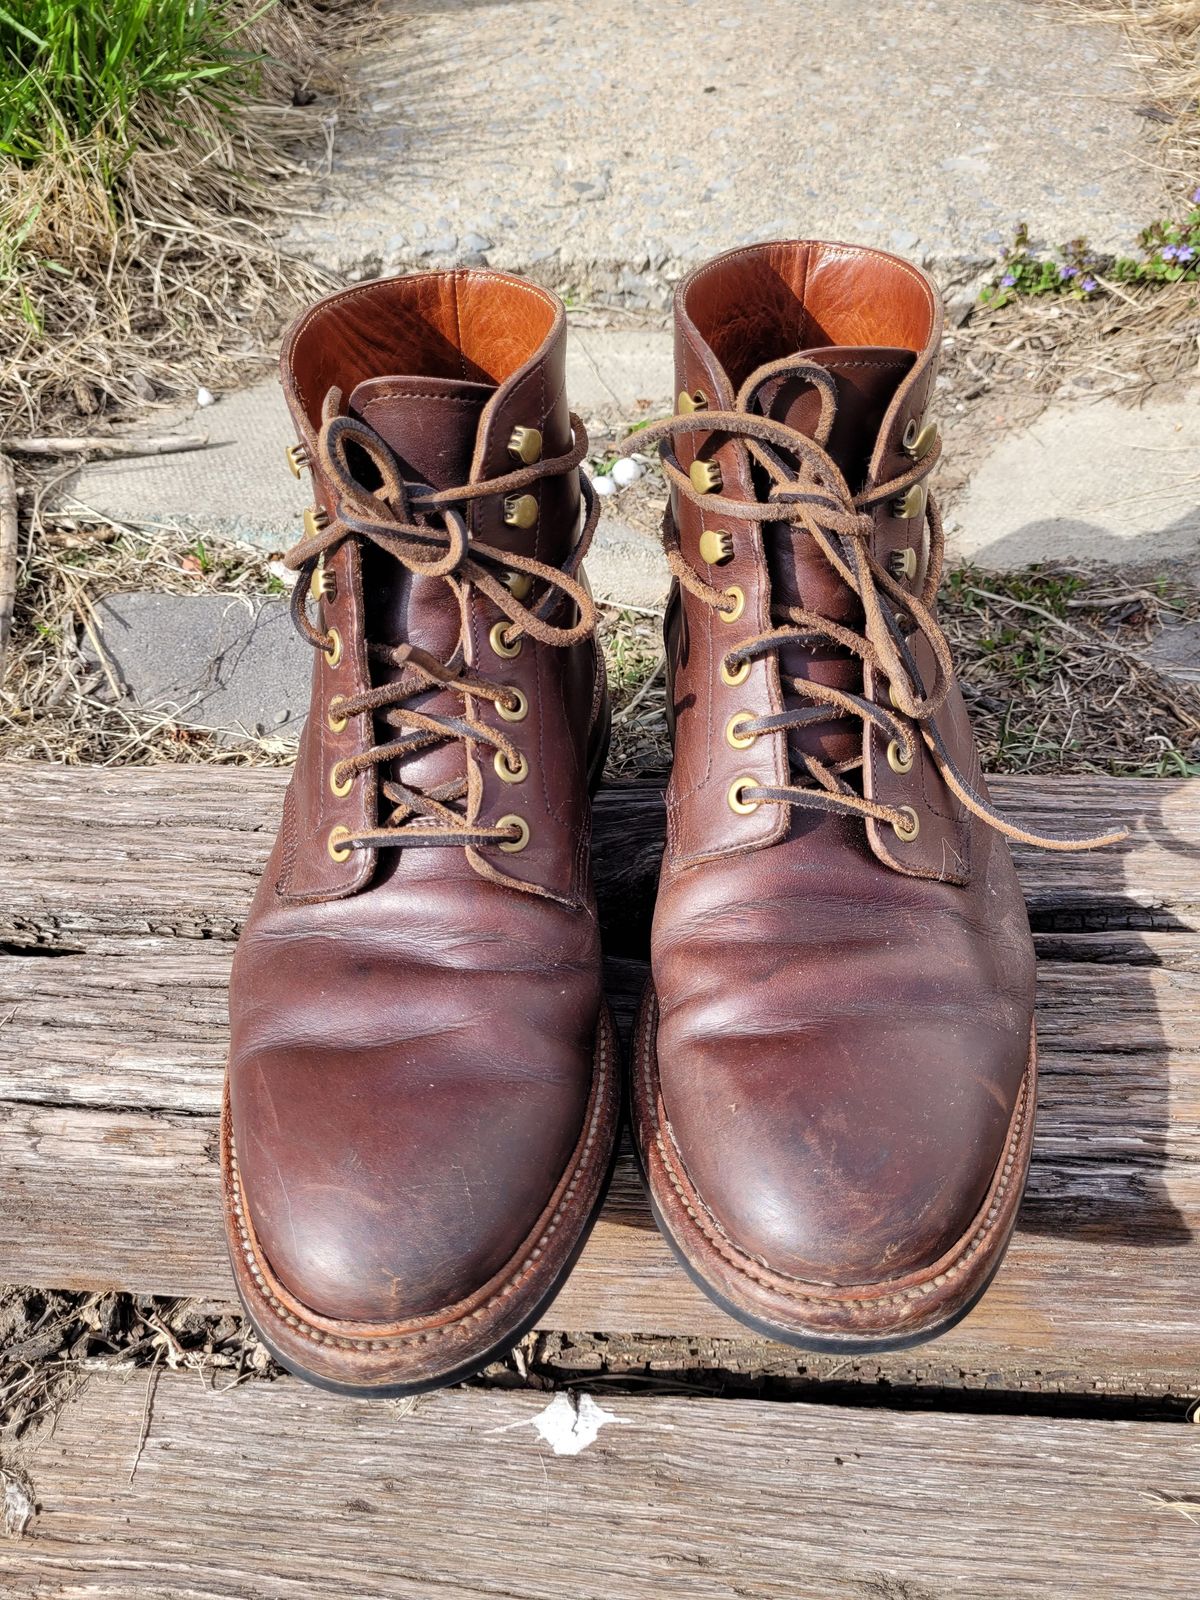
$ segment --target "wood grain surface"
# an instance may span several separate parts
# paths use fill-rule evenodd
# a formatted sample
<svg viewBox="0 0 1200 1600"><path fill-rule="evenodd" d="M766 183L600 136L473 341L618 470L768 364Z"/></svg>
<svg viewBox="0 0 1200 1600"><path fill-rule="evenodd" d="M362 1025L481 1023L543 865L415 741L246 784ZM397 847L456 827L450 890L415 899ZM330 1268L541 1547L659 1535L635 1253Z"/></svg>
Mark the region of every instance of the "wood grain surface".
<svg viewBox="0 0 1200 1600"><path fill-rule="evenodd" d="M226 1038L225 987L237 931L274 833L285 774L264 769L69 769L34 763L0 768L5 803L0 835L0 1252L9 1282L231 1297L218 1209L216 1119ZM1196 1332L1200 1292L1200 812L1188 783L1012 779L994 783L1000 805L1030 824L1065 831L1124 821L1135 833L1121 849L1076 857L1016 852L1038 939L1042 1085L1035 1164L1017 1238L982 1306L936 1345L935 1363L917 1354L864 1363L812 1362L812 1370L868 1379L1054 1388L1085 1392L1200 1393ZM556 1329L726 1337L740 1330L690 1286L652 1225L632 1161L623 1160L603 1219L544 1325ZM644 783L602 791L597 804L597 858L614 1002L626 1018L644 979L645 940L663 819L656 788Z"/></svg>
<svg viewBox="0 0 1200 1600"><path fill-rule="evenodd" d="M553 1402L562 1435L577 1426L568 1395L458 1391L423 1397L413 1405L342 1401L287 1380L212 1393L193 1374L161 1372L148 1392L147 1374L94 1376L22 1460L40 1509L24 1540L0 1546L0 1583L15 1600L466 1600L734 1600L949 1600L1165 1600L1195 1592L1200 1479L1195 1431L1179 1426L604 1394L581 1401L583 1423L594 1404L608 1416L594 1441L575 1455L556 1455L536 1424Z"/></svg>

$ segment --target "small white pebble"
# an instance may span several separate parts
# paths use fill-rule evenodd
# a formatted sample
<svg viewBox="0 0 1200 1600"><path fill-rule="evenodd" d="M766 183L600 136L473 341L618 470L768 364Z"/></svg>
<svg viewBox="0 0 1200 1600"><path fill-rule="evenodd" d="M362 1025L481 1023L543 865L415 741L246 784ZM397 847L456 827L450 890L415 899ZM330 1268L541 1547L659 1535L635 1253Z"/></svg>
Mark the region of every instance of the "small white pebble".
<svg viewBox="0 0 1200 1600"><path fill-rule="evenodd" d="M642 466L635 460L627 458L622 458L616 461L611 471L611 475L614 482L618 487L626 487L641 478L644 474Z"/></svg>
<svg viewBox="0 0 1200 1600"><path fill-rule="evenodd" d="M617 487L612 476L602 474L593 477L592 482L593 487L597 494L603 497L609 496L615 493Z"/></svg>
<svg viewBox="0 0 1200 1600"><path fill-rule="evenodd" d="M196 393L196 405L201 408L210 406L214 404L216 399L215 395L208 389L204 387L199 387Z"/></svg>

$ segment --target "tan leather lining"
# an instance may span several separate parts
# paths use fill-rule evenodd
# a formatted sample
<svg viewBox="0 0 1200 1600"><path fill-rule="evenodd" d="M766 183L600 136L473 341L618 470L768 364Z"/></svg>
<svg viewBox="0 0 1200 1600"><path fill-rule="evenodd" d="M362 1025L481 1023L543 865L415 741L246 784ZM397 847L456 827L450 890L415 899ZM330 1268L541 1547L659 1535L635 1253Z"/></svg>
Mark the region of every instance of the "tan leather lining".
<svg viewBox="0 0 1200 1600"><path fill-rule="evenodd" d="M512 375L542 347L561 313L556 299L537 287L511 275L459 271L381 280L340 292L318 303L289 333L280 356L285 385L298 399L311 427L316 430L325 393L335 385L347 394L360 383L383 374L410 373L429 378L453 378L495 385ZM306 336L315 318L320 317L319 337Z"/></svg>
<svg viewBox="0 0 1200 1600"><path fill-rule="evenodd" d="M927 344L936 312L926 281L901 259L844 246L798 241L763 244L721 256L686 280L679 292L677 307L713 351L735 390L755 368L773 359L814 346L898 345L919 352ZM870 292L873 272L878 278L878 293Z"/></svg>

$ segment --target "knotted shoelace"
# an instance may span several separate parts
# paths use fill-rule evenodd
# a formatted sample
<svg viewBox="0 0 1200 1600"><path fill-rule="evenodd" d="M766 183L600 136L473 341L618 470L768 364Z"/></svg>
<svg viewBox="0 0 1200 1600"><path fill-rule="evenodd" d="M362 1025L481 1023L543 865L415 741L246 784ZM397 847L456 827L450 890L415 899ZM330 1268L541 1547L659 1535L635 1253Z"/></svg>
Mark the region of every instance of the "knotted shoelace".
<svg viewBox="0 0 1200 1600"><path fill-rule="evenodd" d="M872 554L873 508L903 494L929 476L941 454L940 440L904 474L854 494L826 448L837 408L837 385L827 369L801 357L786 357L758 368L740 388L731 411L704 410L654 422L618 447L624 455L658 443L665 476L682 496L708 514L802 529L860 604L863 620L861 632L800 606L771 603L772 628L742 642L723 656L726 673L792 646L807 648L839 647L888 680L895 712L860 694L781 673L782 686L800 703L773 715L741 718L738 730L744 737L797 730L840 714L876 727L896 743L902 761L912 760L914 731L923 739L948 787L973 815L1012 840L1053 850L1077 851L1119 842L1128 835L1124 830L1094 837L1058 839L1038 835L1005 819L969 782L952 759L935 721L954 680L949 646L933 612L944 557L943 523L932 495L924 501L930 551L926 576L919 595L904 588ZM864 765L862 754L839 763L792 751L793 783L781 786L745 784L740 796L747 805L766 803L877 819L904 834L911 822L901 809L867 798L845 776ZM674 434L720 435L741 440L770 481L766 500L747 501L698 490L674 453ZM779 378L802 378L816 389L821 407L814 438L763 413L762 388ZM739 602L705 580L684 557L669 506L663 524L665 554L672 574L689 594L728 616ZM916 632L926 640L935 662L933 683L925 687L907 639Z"/></svg>
<svg viewBox="0 0 1200 1600"><path fill-rule="evenodd" d="M500 642L512 648L524 633L540 643L565 648L589 636L597 618L591 596L577 575L598 519L598 501L585 474L580 476L585 514L577 540L561 568L471 538L463 508L480 499L517 493L543 479L572 472L587 455L588 438L580 418L571 414L574 441L571 451L490 479L438 491L425 484L405 481L395 453L369 425L342 413L340 393L333 389L326 400L317 443L318 468L331 493L332 508L327 526L291 547L284 564L299 575L291 596L292 621L309 643L331 655L338 640L315 626L306 611L310 582L326 556L348 538L362 539L391 557L416 578L443 579L453 592L461 617L459 642L448 662L408 642L393 647L368 641L369 658L401 674L394 681L331 701L330 711L340 718L370 714L402 733L335 764L330 777L336 785L449 740L492 747L515 772L523 757L504 732L474 718L474 702L483 701L513 712L522 705L518 692L468 669L464 653L470 589L482 591L508 621ZM344 847L485 846L519 841L515 827L481 826L476 823L477 788L466 775L424 789L381 777L380 789L394 808L381 825L344 836ZM448 690L462 697L462 714L413 707L406 702L430 690ZM542 597L525 605L502 580L505 573L525 575ZM379 483L364 485L354 457L359 452L372 464ZM569 599L576 619L566 626L551 620Z"/></svg>

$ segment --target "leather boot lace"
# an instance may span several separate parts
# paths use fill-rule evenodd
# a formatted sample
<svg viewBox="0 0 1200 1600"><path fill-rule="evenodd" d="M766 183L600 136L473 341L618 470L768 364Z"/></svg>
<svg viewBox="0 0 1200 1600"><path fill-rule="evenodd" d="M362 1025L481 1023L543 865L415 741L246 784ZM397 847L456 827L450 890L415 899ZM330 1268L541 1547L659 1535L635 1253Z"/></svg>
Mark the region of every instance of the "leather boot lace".
<svg viewBox="0 0 1200 1600"><path fill-rule="evenodd" d="M311 579L328 554L349 538L363 539L391 557L415 577L446 581L462 618L458 644L447 662L409 642L394 646L368 642L368 656L399 677L334 702L338 717L372 716L400 733L336 764L330 776L339 783L448 741L494 748L514 770L522 757L505 733L478 720L474 709L480 700L509 711L519 708L516 692L469 669L464 652L470 590L479 589L507 620L500 642L511 648L525 634L541 644L568 648L592 634L596 619L594 604L578 574L598 518L598 501L585 474L580 476L585 516L575 544L561 567L471 538L465 512L475 500L519 493L540 480L573 472L587 454L588 438L581 420L571 414L574 443L568 452L487 480L441 490L404 479L396 454L368 424L342 413L340 394L334 389L327 397L317 443L318 471L330 490L331 512L328 524L287 551L284 564L299 575L290 599L293 624L314 647L332 654L337 640L314 624L306 610ZM381 792L394 808L380 826L358 830L343 840L347 848L496 845L519 837L514 828L478 824L478 785L465 776L422 789L392 777L380 779ZM461 713L414 707L407 702L432 690L448 690L461 697ZM514 572L531 579L533 600L522 604L503 580ZM573 621L554 621L569 600Z"/></svg>
<svg viewBox="0 0 1200 1600"><path fill-rule="evenodd" d="M783 688L798 702L778 713L740 721L743 736L795 731L838 715L857 718L895 740L902 760L914 757L913 738L923 739L948 787L973 815L1011 840L1058 851L1075 851L1116 843L1128 836L1124 830L1093 837L1050 838L1008 821L971 785L952 758L935 721L954 679L948 643L933 613L944 555L943 525L935 500L928 495L924 512L929 534L929 562L919 595L902 587L873 555L874 509L926 479L941 455L940 441L905 473L855 494L826 448L838 405L835 381L825 367L800 357L787 357L759 367L741 386L731 411L704 410L654 422L623 443L624 455L657 442L668 483L705 513L802 529L859 603L864 623L859 631L803 607L771 603L772 628L739 644L723 657L727 673L789 647L839 647L888 680L894 712L860 694L781 673ZM783 786L745 785L742 800L878 819L902 832L909 821L899 808L867 798L846 776L864 765L862 755L837 763L792 750L792 783ZM741 439L769 482L765 500L748 501L697 491L675 455L672 438L682 433ZM764 385L787 376L810 382L820 398L820 417L813 437L764 414L761 397ZM669 506L663 522L665 554L672 574L689 594L728 615L737 603L707 581L685 560ZM908 641L915 633L926 639L935 663L932 684L924 685Z"/></svg>

